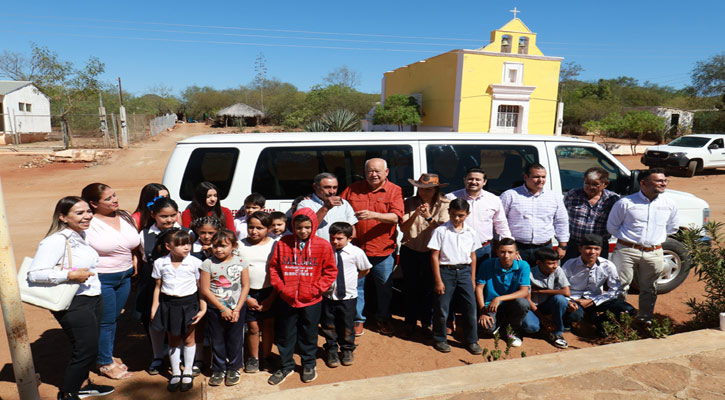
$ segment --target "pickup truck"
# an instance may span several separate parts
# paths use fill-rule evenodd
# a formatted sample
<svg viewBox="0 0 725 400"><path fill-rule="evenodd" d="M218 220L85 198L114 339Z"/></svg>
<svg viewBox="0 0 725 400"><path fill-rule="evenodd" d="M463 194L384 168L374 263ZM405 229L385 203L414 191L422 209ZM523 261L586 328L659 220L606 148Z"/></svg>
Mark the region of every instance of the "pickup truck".
<svg viewBox="0 0 725 400"><path fill-rule="evenodd" d="M691 177L705 169L712 169L725 167L725 145L724 141L725 135L721 134L693 134L680 137L668 144L648 147L641 159L642 163L650 167L662 167L668 169L674 169L684 172L686 176Z"/></svg>

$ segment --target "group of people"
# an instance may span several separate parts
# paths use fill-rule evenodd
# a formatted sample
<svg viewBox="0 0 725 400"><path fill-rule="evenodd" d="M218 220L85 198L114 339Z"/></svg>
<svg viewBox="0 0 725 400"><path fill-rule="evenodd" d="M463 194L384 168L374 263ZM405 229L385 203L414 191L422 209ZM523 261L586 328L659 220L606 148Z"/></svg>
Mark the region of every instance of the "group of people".
<svg viewBox="0 0 725 400"><path fill-rule="evenodd" d="M521 346L523 336L543 331L554 346L567 348L563 333L574 322L588 318L601 333L606 311L634 313L645 324L652 319L656 297L656 281L663 268L662 242L678 229L676 205L663 195L668 182L662 170L652 169L640 174L641 191L623 198L607 190L608 172L596 166L584 172L583 187L560 195L546 188L546 168L539 164L528 165L523 172L524 184L498 196L486 191L486 172L472 167L463 178L465 188L445 195L440 192L446 185L434 174L422 174L418 180L408 179L417 189L415 196L404 199L401 188L389 180L386 161L375 157L364 162L365 179L351 184L338 196L338 180L331 172L314 176L311 194L300 199L288 212L266 212L264 195L252 192L236 214L221 206L217 187L207 181L198 185L188 208L182 212L162 184L145 185L134 214L121 210L115 193L110 186L96 182L83 188L81 195L64 197L56 205L51 226L30 267L28 280L47 283L78 282L78 291L68 310L53 313L71 341L72 353L58 399L74 399L110 393L114 388L87 381L95 361L101 374L116 380L133 376L121 359L113 356L117 320L127 302L135 278L134 311L148 334L153 354L148 373L159 374L168 355L171 372L167 390L189 391L202 366L203 343L211 346L211 385L236 385L242 369L250 374L265 368L272 373L267 382L280 385L294 370L294 351L300 355L302 382L315 380L318 334L324 336L325 363L330 367L354 364L355 338L364 334L366 317L374 317L379 333L392 336L393 273L397 251L403 274L404 324L397 334L405 339L420 333L432 337L435 350L451 352L448 340L458 324L462 329L463 346L473 354L481 354L479 331L502 336L513 346ZM636 270L641 295L638 312L623 300ZM607 259L609 236L617 237L614 253ZM276 344L281 362L272 359L272 344ZM398 228L404 235L398 244Z"/></svg>

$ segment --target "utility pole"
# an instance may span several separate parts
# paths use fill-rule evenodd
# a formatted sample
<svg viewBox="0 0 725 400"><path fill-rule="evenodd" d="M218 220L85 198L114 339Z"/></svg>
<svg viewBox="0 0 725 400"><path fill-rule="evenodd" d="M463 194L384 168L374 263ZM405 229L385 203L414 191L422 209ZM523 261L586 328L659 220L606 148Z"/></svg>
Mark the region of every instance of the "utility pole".
<svg viewBox="0 0 725 400"><path fill-rule="evenodd" d="M119 76L118 80L119 88L120 106L119 115L120 113L121 133L121 145L123 148L127 148L129 144L129 135L126 117L126 112L125 108L123 104L123 97L121 83L121 79Z"/></svg>
<svg viewBox="0 0 725 400"><path fill-rule="evenodd" d="M20 400L36 400L40 399L37 379L34 367L31 349L22 305L17 277L17 272L11 243L4 198L2 194L2 185L0 182L0 303L2 310L5 328L11 355L13 370Z"/></svg>

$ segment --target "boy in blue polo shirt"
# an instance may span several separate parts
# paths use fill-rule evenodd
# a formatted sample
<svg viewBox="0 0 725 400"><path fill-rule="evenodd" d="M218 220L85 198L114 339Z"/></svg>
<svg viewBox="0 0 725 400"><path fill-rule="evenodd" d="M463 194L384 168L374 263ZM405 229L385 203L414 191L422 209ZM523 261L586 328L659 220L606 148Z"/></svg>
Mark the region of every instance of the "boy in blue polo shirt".
<svg viewBox="0 0 725 400"><path fill-rule="evenodd" d="M476 272L476 295L479 311L479 322L487 332L493 333L501 327L505 330L507 325L510 325L514 332L509 338L513 347L521 347L522 341L519 337L521 333L534 333L538 331L538 318L535 326L527 324L525 319L530 310L528 298L530 287L530 268L527 262L522 260L516 260L517 252L515 240L508 238L502 238L496 253L498 258L485 260L481 266ZM531 315L530 320L537 317Z"/></svg>

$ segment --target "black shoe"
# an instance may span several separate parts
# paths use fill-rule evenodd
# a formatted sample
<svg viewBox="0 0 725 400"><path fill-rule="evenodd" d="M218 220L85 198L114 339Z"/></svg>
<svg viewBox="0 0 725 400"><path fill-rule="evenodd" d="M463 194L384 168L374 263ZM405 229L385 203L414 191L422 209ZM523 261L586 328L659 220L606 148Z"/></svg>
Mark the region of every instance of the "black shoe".
<svg viewBox="0 0 725 400"><path fill-rule="evenodd" d="M181 380L182 376L180 375L172 375L167 386L167 390L170 392L174 392L178 390L181 384ZM178 381L177 381L173 383L171 381L175 379L173 378L178 378Z"/></svg>
<svg viewBox="0 0 725 400"><path fill-rule="evenodd" d="M240 381L240 374L239 370L228 370L226 373L225 381L225 385L228 386L232 386L237 385Z"/></svg>
<svg viewBox="0 0 725 400"><path fill-rule="evenodd" d="M247 361L245 365L244 369L246 373L254 373L259 372L260 368L259 359L258 359L254 357L250 357Z"/></svg>
<svg viewBox="0 0 725 400"><path fill-rule="evenodd" d="M78 400L79 398L77 394L59 392L57 396L57 400Z"/></svg>
<svg viewBox="0 0 725 400"><path fill-rule="evenodd" d="M106 385L101 385L90 383L79 390L77 394L79 399L91 397L95 397L104 396L110 394L114 392L114 387Z"/></svg>
<svg viewBox="0 0 725 400"><path fill-rule="evenodd" d="M195 377L199 376L201 373L202 372L201 369L203 365L204 364L200 361L195 361L192 368L192 375Z"/></svg>
<svg viewBox="0 0 725 400"><path fill-rule="evenodd" d="M224 371L213 371L213 372L208 382L209 386L220 386L224 380L226 372Z"/></svg>
<svg viewBox="0 0 725 400"><path fill-rule="evenodd" d="M163 365L164 358L154 358L147 371L148 371L149 375L158 375L160 372Z"/></svg>
<svg viewBox="0 0 725 400"><path fill-rule="evenodd" d="M313 367L311 368L307 367L303 367L302 375L301 376L302 382L307 383L314 381L317 377L316 369Z"/></svg>
<svg viewBox="0 0 725 400"><path fill-rule="evenodd" d="M329 350L328 351L326 361L326 365L330 368L335 368L339 366L340 365L340 361L337 350L331 350L333 349Z"/></svg>
<svg viewBox="0 0 725 400"><path fill-rule="evenodd" d="M193 387L193 379L194 379L193 375L189 375L185 374L182 377L180 386L180 390L181 392L185 392L191 390Z"/></svg>
<svg viewBox="0 0 725 400"><path fill-rule="evenodd" d="M268 383L271 385L276 385L280 384L285 381L288 376L292 373L292 370L285 370L281 369L276 371L275 371L273 375L268 379Z"/></svg>
<svg viewBox="0 0 725 400"><path fill-rule="evenodd" d="M347 366L353 365L354 360L353 351L347 350L343 350L342 355L342 359L341 361L342 365Z"/></svg>
<svg viewBox="0 0 725 400"><path fill-rule="evenodd" d="M444 353L449 353L451 350L450 345L446 342L435 342L433 346L437 351Z"/></svg>
<svg viewBox="0 0 725 400"><path fill-rule="evenodd" d="M479 344L474 342L475 343L471 343L466 346L467 351L472 354L475 355L481 355L483 351L483 350Z"/></svg>

